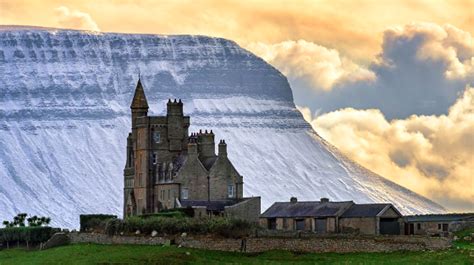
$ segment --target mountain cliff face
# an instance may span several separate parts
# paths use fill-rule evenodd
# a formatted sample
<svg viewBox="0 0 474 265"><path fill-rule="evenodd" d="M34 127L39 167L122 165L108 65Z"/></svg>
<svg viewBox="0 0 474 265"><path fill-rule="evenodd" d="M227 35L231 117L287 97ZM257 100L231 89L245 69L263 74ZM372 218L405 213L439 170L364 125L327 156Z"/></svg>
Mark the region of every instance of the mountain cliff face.
<svg viewBox="0 0 474 265"><path fill-rule="evenodd" d="M175 36L98 33L64 30L0 26L0 220L7 219L19 212L51 216L55 225L77 228L79 213L110 213L121 215L126 139L130 126L130 105L139 72L149 101L151 115L163 115L168 98L182 98L186 114L191 116L191 131L202 129L213 129L217 140L224 138L228 144L229 157L244 178L244 196L262 196L262 208L266 209L274 201L285 201L295 195L300 200L318 200L321 196L335 200L353 200L358 203L377 202L392 202L404 213L443 212L442 207L371 172L345 157L318 135L302 117L295 107L288 82L281 73L261 59L228 40L201 36Z"/></svg>

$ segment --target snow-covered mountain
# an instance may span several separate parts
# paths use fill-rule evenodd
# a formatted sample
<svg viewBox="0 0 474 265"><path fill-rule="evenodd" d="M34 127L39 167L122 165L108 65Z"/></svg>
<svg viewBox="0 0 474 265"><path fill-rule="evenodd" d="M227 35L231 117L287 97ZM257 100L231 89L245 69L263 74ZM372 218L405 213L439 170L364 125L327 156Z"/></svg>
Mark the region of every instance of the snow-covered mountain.
<svg viewBox="0 0 474 265"><path fill-rule="evenodd" d="M229 156L245 179L244 196L262 196L262 208L266 209L272 202L289 200L290 196L297 196L299 200L318 200L321 196L335 200L353 200L360 203L371 202L392 202L404 213L443 212L442 207L371 172L350 160L314 132L295 107L290 87L284 75L261 59L228 40L201 36L173 36L100 33L66 30L3 26L0 32L0 220L8 219L19 212L52 216L54 226L78 227L78 215L82 213L113 213L121 216L123 179L122 174L125 161L126 138L130 125L129 107L139 72L148 98L152 114L164 114L167 98L182 98L185 106L185 113L191 116L192 131L200 129L213 129L218 140L225 137L229 150Z"/></svg>

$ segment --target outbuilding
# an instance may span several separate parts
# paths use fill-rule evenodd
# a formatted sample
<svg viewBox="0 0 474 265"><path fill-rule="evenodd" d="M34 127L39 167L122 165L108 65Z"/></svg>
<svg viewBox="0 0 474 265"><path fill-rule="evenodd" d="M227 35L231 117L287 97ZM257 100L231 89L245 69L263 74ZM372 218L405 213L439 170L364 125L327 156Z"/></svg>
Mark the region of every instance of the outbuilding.
<svg viewBox="0 0 474 265"><path fill-rule="evenodd" d="M404 219L405 223L404 232L405 235L438 235L445 236L449 235L449 233L458 231L467 228L474 227L474 213L466 213L462 214L439 214L417 215L405 216Z"/></svg>
<svg viewBox="0 0 474 265"><path fill-rule="evenodd" d="M339 219L339 226L341 233L353 233L379 235L397 235L401 234L401 225L403 221L401 213L391 204L354 204L343 213Z"/></svg>
<svg viewBox="0 0 474 265"><path fill-rule="evenodd" d="M271 230L289 230L310 231L321 234L332 233L347 233L370 234L374 235L383 234L400 234L402 220L400 212L391 204L356 204L352 201L346 201L334 202L324 197L319 201L308 201L298 202L296 198L292 197L289 202L276 202L260 216L260 225L264 228Z"/></svg>

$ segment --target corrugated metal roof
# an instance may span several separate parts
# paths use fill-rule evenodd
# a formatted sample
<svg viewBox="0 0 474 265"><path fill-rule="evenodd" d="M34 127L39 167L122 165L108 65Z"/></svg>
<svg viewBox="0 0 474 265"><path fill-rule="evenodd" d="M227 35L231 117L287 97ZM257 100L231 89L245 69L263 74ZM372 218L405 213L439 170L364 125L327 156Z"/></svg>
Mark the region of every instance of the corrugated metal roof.
<svg viewBox="0 0 474 265"><path fill-rule="evenodd" d="M340 216L344 210L351 206L353 203L352 201L342 202L321 202L318 201L314 202L276 202L260 216L265 218L286 217L321 217Z"/></svg>
<svg viewBox="0 0 474 265"><path fill-rule="evenodd" d="M343 213L341 217L347 217L345 218L352 217L376 217L382 210L388 206L392 205L390 204L353 204L348 210Z"/></svg>
<svg viewBox="0 0 474 265"><path fill-rule="evenodd" d="M457 221L470 220L474 220L474 213L468 213L464 214L436 214L422 215L418 215L406 216L404 217L407 222L446 222Z"/></svg>

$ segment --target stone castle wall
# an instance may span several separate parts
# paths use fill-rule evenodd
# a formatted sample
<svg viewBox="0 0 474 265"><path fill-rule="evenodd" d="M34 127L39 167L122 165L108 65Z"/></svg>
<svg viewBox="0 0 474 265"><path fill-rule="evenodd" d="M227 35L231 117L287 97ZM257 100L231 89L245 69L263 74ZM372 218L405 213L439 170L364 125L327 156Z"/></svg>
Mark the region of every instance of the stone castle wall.
<svg viewBox="0 0 474 265"><path fill-rule="evenodd" d="M451 246L451 242L449 238L418 236L381 236L351 237L347 236L327 237L321 237L301 236L300 238L288 237L254 237L243 239L222 238L210 235L204 236L164 237L136 236L109 236L101 234L77 233L69 233L71 243L119 244L133 244L154 245L175 244L184 247L200 249L255 253L273 250L286 250L296 252L333 252L337 253L360 252L376 252L407 251L438 250L446 249Z"/></svg>

